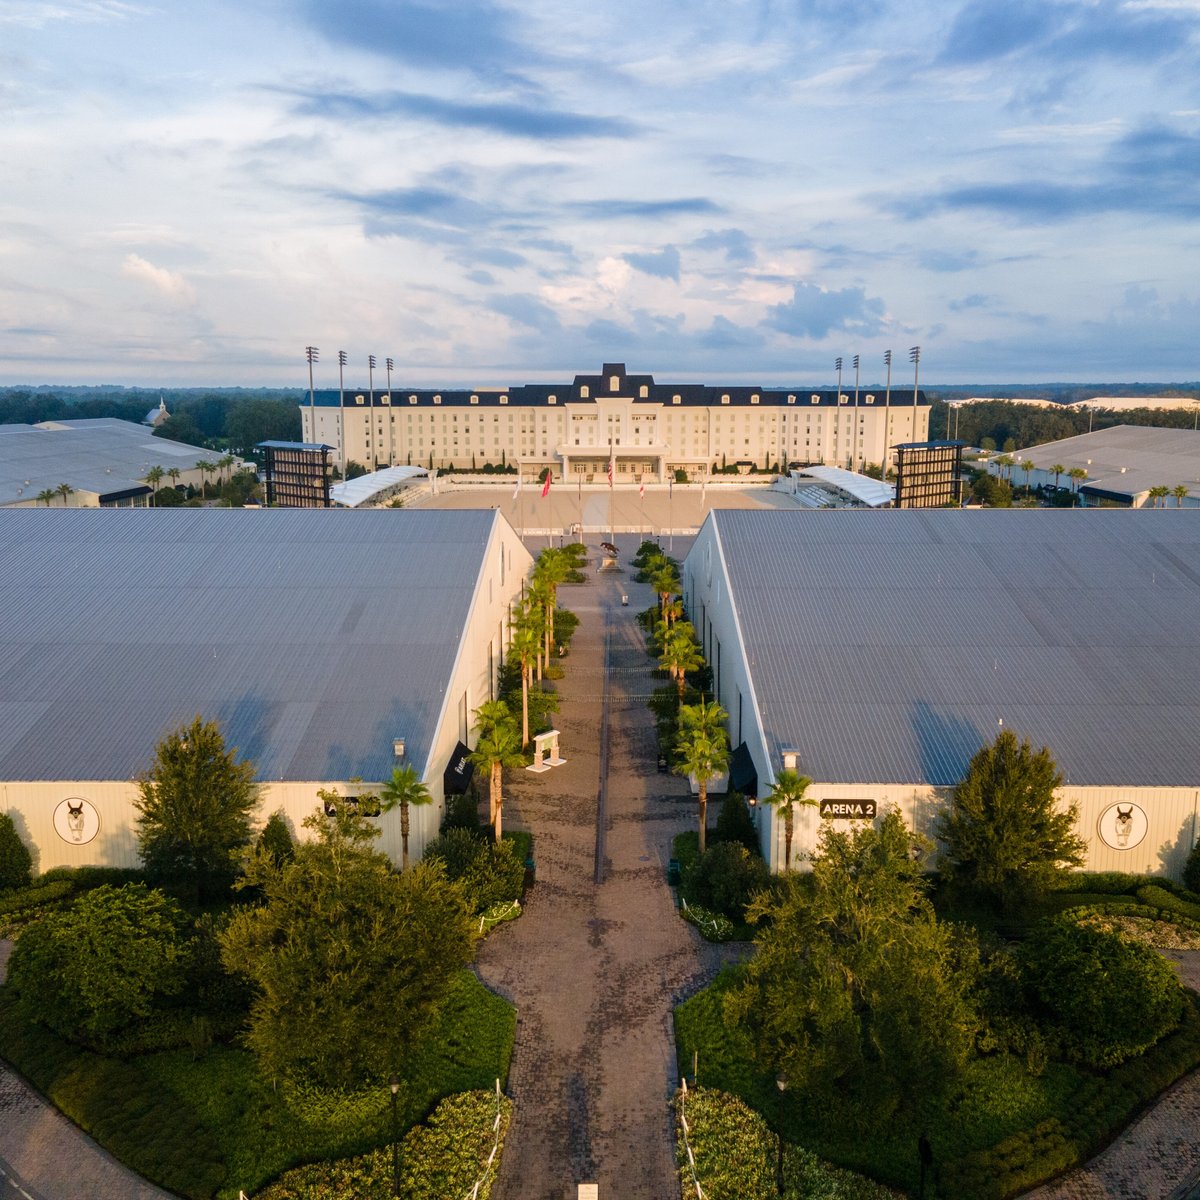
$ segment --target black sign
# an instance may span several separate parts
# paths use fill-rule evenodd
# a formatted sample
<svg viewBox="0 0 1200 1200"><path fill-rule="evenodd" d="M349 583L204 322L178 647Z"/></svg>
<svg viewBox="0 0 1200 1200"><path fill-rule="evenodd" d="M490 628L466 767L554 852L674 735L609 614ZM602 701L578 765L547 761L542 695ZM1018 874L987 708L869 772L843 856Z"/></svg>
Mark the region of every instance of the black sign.
<svg viewBox="0 0 1200 1200"><path fill-rule="evenodd" d="M876 817L877 807L875 799L851 800L835 800L824 799L819 802L820 818L838 820L863 819L870 820Z"/></svg>

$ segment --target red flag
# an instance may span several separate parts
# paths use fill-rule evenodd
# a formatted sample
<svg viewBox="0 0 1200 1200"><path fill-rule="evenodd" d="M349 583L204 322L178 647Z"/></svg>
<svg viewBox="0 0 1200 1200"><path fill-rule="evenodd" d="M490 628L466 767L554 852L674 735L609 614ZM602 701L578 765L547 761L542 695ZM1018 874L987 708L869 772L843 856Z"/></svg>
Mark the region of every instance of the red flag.
<svg viewBox="0 0 1200 1200"><path fill-rule="evenodd" d="M640 485L640 499L644 500L645 491L644 480Z"/></svg>
<svg viewBox="0 0 1200 1200"><path fill-rule="evenodd" d="M610 488L613 486L613 461L610 457L607 473L608 484Z"/></svg>
<svg viewBox="0 0 1200 1200"><path fill-rule="evenodd" d="M542 498L547 497L550 491L552 478L551 472L548 469L541 493Z"/></svg>

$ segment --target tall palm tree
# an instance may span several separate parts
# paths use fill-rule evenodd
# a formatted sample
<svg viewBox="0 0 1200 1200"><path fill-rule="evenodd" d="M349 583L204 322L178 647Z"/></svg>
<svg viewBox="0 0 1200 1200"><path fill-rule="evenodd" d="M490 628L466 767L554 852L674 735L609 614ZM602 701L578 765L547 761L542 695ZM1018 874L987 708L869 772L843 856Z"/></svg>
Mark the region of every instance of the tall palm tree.
<svg viewBox="0 0 1200 1200"><path fill-rule="evenodd" d="M200 472L202 479L202 499L206 500L207 496L206 490L208 473L209 475L212 465L206 460L198 460L195 465L195 469Z"/></svg>
<svg viewBox="0 0 1200 1200"><path fill-rule="evenodd" d="M1080 487L1087 478L1088 474L1085 468L1079 467L1073 467L1068 473L1069 478L1072 480L1074 493L1078 497Z"/></svg>
<svg viewBox="0 0 1200 1200"><path fill-rule="evenodd" d="M702 699L697 705L681 705L679 711L679 732L676 745L677 757L675 773L697 779L697 789L700 853L704 854L706 847L707 807L707 790L709 781L725 772L730 759L728 737L724 725L728 713L715 701L706 702Z"/></svg>
<svg viewBox="0 0 1200 1200"><path fill-rule="evenodd" d="M682 701L685 692L687 672L699 669L704 663L704 658L696 642L694 628L690 622L683 621L670 628L664 639L662 654L659 659L659 665L668 671L675 683L679 699Z"/></svg>
<svg viewBox="0 0 1200 1200"><path fill-rule="evenodd" d="M763 803L776 806L784 822L785 842L785 871L790 869L790 857L794 831L794 806L798 804L813 807L817 807L817 801L806 797L807 790L813 780L791 769L784 769L779 772L768 796L764 798Z"/></svg>
<svg viewBox="0 0 1200 1200"><path fill-rule="evenodd" d="M172 486L177 486L179 478L181 477L181 469L173 466L167 470L166 474L172 480Z"/></svg>
<svg viewBox="0 0 1200 1200"><path fill-rule="evenodd" d="M502 812L503 804L502 773L504 768L523 765L525 760L515 719L510 714L507 720L498 720L487 730L481 732L474 750L471 754L471 761L489 772L489 802L495 839L498 844L502 837ZM495 705L503 702L488 702Z"/></svg>
<svg viewBox="0 0 1200 1200"><path fill-rule="evenodd" d="M152 504L153 502L153 495L157 493L158 487L165 473L163 468L159 465L155 465L146 472L145 481L152 491Z"/></svg>
<svg viewBox="0 0 1200 1200"><path fill-rule="evenodd" d="M1152 507L1158 508L1161 499L1165 502L1165 498L1170 494L1170 489L1162 484L1149 489L1148 494L1152 501Z"/></svg>
<svg viewBox="0 0 1200 1200"><path fill-rule="evenodd" d="M1031 475L1033 469L1035 469L1035 463L1031 460L1025 459L1020 462L1021 469L1025 472L1025 485L1027 489L1030 487Z"/></svg>
<svg viewBox="0 0 1200 1200"><path fill-rule="evenodd" d="M554 615L557 605L557 589L570 575L572 568L572 561L562 549L548 548L539 555L533 570L532 577L535 583L544 585L548 592L548 603L545 610L547 655L554 649Z"/></svg>
<svg viewBox="0 0 1200 1200"><path fill-rule="evenodd" d="M520 609L510 640L510 653L516 655L521 668L522 691L521 742L523 747L529 744L529 690L532 683L532 674L541 644L540 632Z"/></svg>
<svg viewBox="0 0 1200 1200"><path fill-rule="evenodd" d="M218 460L217 464L220 474L219 482L223 485L225 481L225 472L232 468L236 460L235 456L231 453L227 453Z"/></svg>
<svg viewBox="0 0 1200 1200"><path fill-rule="evenodd" d="M673 595L682 590L682 585L676 565L672 562L667 561L653 571L650 577L650 583L659 597L660 612L663 619L667 620L666 611Z"/></svg>
<svg viewBox="0 0 1200 1200"><path fill-rule="evenodd" d="M48 508L57 494L57 490L53 488L49 488L43 490L37 494L36 499L43 502Z"/></svg>
<svg viewBox="0 0 1200 1200"><path fill-rule="evenodd" d="M401 815L402 861L402 870L409 867L410 806L424 806L431 803L433 797L413 766L407 764L394 770L392 777L381 789L379 797L382 810L386 812L398 807Z"/></svg>
<svg viewBox="0 0 1200 1200"><path fill-rule="evenodd" d="M65 482L59 484L54 490L56 494L60 495L63 499L64 507L67 503L68 497L73 494L75 489Z"/></svg>
<svg viewBox="0 0 1200 1200"><path fill-rule="evenodd" d="M1184 484L1180 483L1173 488L1171 494L1177 499L1177 507L1182 507L1183 500L1189 493L1188 487Z"/></svg>
<svg viewBox="0 0 1200 1200"><path fill-rule="evenodd" d="M1066 472L1066 466L1060 463L1056 463L1050 466L1049 470L1053 472L1054 476L1054 485L1056 490L1058 490L1060 476Z"/></svg>

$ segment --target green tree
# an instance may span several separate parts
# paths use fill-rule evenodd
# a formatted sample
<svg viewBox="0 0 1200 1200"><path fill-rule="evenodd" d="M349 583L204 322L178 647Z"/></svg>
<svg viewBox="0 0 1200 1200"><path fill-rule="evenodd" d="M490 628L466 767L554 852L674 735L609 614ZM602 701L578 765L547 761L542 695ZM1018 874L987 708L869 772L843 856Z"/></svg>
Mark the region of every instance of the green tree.
<svg viewBox="0 0 1200 1200"><path fill-rule="evenodd" d="M251 816L258 802L253 763L236 761L236 751L227 751L218 725L196 717L191 724L169 733L156 747L154 765L138 780L139 797L135 802L139 848L150 879L190 884L200 903L225 890L234 878L241 852L251 841Z"/></svg>
<svg viewBox="0 0 1200 1200"><path fill-rule="evenodd" d="M295 843L289 823L282 810L276 810L268 819L256 842L256 852L269 856L277 866L294 859Z"/></svg>
<svg viewBox="0 0 1200 1200"><path fill-rule="evenodd" d="M816 1120L877 1122L897 1116L920 1117L935 1109L952 1093L968 1061L978 1021L969 995L979 966L976 945L952 927L939 923L925 894L922 858L929 845L908 831L894 808L876 826L840 833L829 822L821 830L810 876L790 873L750 905L747 917L763 926L756 936L757 953L746 966L745 982L726 999L725 1021L749 1029L761 1065L784 1076L809 1105Z"/></svg>
<svg viewBox="0 0 1200 1200"><path fill-rule="evenodd" d="M1066 472L1066 466L1060 463L1055 463L1048 468L1054 475L1054 486L1057 491L1059 487L1060 476Z"/></svg>
<svg viewBox="0 0 1200 1200"><path fill-rule="evenodd" d="M1177 500L1177 507L1182 507L1184 498L1189 494L1189 490L1186 484L1179 483L1172 488L1171 493Z"/></svg>
<svg viewBox="0 0 1200 1200"><path fill-rule="evenodd" d="M379 830L359 814L344 809L331 819L318 812L303 822L315 837L297 844L294 860L277 866L268 856L255 856L247 868L245 884L259 889L265 901L260 907L238 909L220 937L225 968L249 979L255 990L246 1041L267 1077L286 1077L335 1088L351 1088L404 1071L408 1056L420 1041L446 993L451 977L473 957L472 927L461 888L447 880L441 865L419 863L407 872L395 873L388 858L370 847Z"/></svg>
<svg viewBox="0 0 1200 1200"><path fill-rule="evenodd" d="M516 722L503 701L490 701L476 711L476 728L479 735L476 746L471 755L471 760L489 773L489 805L495 840L499 842L502 836L503 768L521 766L525 761Z"/></svg>
<svg viewBox="0 0 1200 1200"><path fill-rule="evenodd" d="M524 885L524 865L516 856L513 842L506 839L498 843L487 841L476 832L461 828L447 830L428 845L423 861L438 861L444 866L448 880L460 883L473 913L483 912L493 904L519 899Z"/></svg>
<svg viewBox="0 0 1200 1200"><path fill-rule="evenodd" d="M764 799L763 803L775 806L784 822L785 844L785 858L784 871L790 870L791 849L794 833L794 806L799 805L817 807L817 801L806 797L807 788L812 785L812 780L791 769L783 769L777 775L770 792Z"/></svg>
<svg viewBox="0 0 1200 1200"><path fill-rule="evenodd" d="M48 508L57 494L56 488L46 488L37 494L36 500L43 502Z"/></svg>
<svg viewBox="0 0 1200 1200"><path fill-rule="evenodd" d="M75 489L68 484L64 482L58 485L55 492L62 497L65 506L70 495L74 493Z"/></svg>
<svg viewBox="0 0 1200 1200"><path fill-rule="evenodd" d="M680 705L678 714L679 728L676 745L675 773L696 779L697 790L700 854L706 849L708 783L726 770L729 760L728 738L724 725L728 713L715 701L706 702L702 699L695 705Z"/></svg>
<svg viewBox="0 0 1200 1200"><path fill-rule="evenodd" d="M166 475L171 479L173 487L177 487L182 473L180 467L172 467L167 469Z"/></svg>
<svg viewBox="0 0 1200 1200"><path fill-rule="evenodd" d="M152 500L165 474L164 470L161 466L155 465L146 472L145 481L152 491Z"/></svg>
<svg viewBox="0 0 1200 1200"><path fill-rule="evenodd" d="M668 672L675 683L678 695L681 702L685 693L687 673L698 669L704 664L704 658L696 641L694 628L690 622L682 621L672 626L663 626L665 631L662 652L659 658L659 665Z"/></svg>
<svg viewBox="0 0 1200 1200"><path fill-rule="evenodd" d="M407 764L393 770L392 778L384 784L379 796L383 811L389 811L398 807L400 811L402 844L402 869L407 870L409 863L410 807L425 806L432 802L432 796L413 765Z"/></svg>
<svg viewBox="0 0 1200 1200"><path fill-rule="evenodd" d="M1031 460L1027 458L1020 462L1021 469L1025 472L1025 485L1027 489L1030 487L1032 472L1035 468L1035 463Z"/></svg>
<svg viewBox="0 0 1200 1200"><path fill-rule="evenodd" d="M1081 467L1072 467L1068 473L1068 476L1071 480L1073 484L1073 489L1077 496L1081 486L1088 476L1086 469Z"/></svg>
<svg viewBox="0 0 1200 1200"><path fill-rule="evenodd" d="M522 702L521 727L521 747L528 746L530 739L529 694L532 683L532 674L540 643L539 633L525 609L518 609L510 640L509 653L517 658L520 667Z"/></svg>
<svg viewBox="0 0 1200 1200"><path fill-rule="evenodd" d="M1160 506L1159 502L1162 501L1165 508L1165 499L1170 493L1170 489L1164 485L1158 485L1149 489L1148 495L1152 502L1152 507L1156 508Z"/></svg>
<svg viewBox="0 0 1200 1200"><path fill-rule="evenodd" d="M22 932L9 962L9 982L25 1019L42 1023L69 1039L103 1049L114 1035L148 1017L163 1000L176 996L184 989L190 957L189 924L176 904L160 892L138 883L121 887L103 886L84 893L73 905L37 920Z"/></svg>
<svg viewBox="0 0 1200 1200"><path fill-rule="evenodd" d="M0 891L28 887L31 881L32 859L30 851L21 840L11 816L6 813L0 813Z"/></svg>
<svg viewBox="0 0 1200 1200"><path fill-rule="evenodd" d="M1062 781L1048 748L1033 752L1027 739L1019 744L1013 732L1004 729L992 744L981 748L972 759L962 780L955 787L950 807L940 818L937 836L946 846L940 865L947 882L1009 914L1021 911L1047 890L1066 867L1082 865L1085 842L1074 833L1077 807L1060 808L1055 794Z"/></svg>
<svg viewBox="0 0 1200 1200"><path fill-rule="evenodd" d="M548 591L548 600L545 610L547 656L554 649L554 614L557 607L557 588L569 578L573 569L572 557L563 550L555 548L548 548L541 552L535 564L532 575L534 582L545 586Z"/></svg>

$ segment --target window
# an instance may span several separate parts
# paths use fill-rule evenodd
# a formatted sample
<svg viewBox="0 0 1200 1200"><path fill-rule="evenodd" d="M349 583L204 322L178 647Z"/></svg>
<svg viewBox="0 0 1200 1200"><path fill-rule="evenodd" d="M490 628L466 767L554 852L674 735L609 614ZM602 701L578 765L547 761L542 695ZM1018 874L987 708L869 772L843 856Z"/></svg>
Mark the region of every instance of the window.
<svg viewBox="0 0 1200 1200"><path fill-rule="evenodd" d="M820 394L812 394L810 398L812 404L820 404Z"/></svg>
<svg viewBox="0 0 1200 1200"><path fill-rule="evenodd" d="M730 396L727 394L722 394L720 400L721 404L726 405L730 404Z"/></svg>
<svg viewBox="0 0 1200 1200"><path fill-rule="evenodd" d="M355 396L355 403L358 405L363 405L365 402L365 397L360 394Z"/></svg>
<svg viewBox="0 0 1200 1200"><path fill-rule="evenodd" d="M616 392L619 390L619 377L615 375L610 377L610 392Z"/></svg>
<svg viewBox="0 0 1200 1200"><path fill-rule="evenodd" d="M552 394L547 397L547 403L551 405L555 405L557 403L557 399L556 395Z"/></svg>
<svg viewBox="0 0 1200 1200"><path fill-rule="evenodd" d="M672 400L672 405L681 405L681 395L673 395Z"/></svg>
<svg viewBox="0 0 1200 1200"><path fill-rule="evenodd" d="M417 405L417 395L410 395L408 398L408 403L411 405Z"/></svg>
<svg viewBox="0 0 1200 1200"><path fill-rule="evenodd" d="M509 399L507 395L501 395L498 402L502 405L507 405Z"/></svg>
<svg viewBox="0 0 1200 1200"><path fill-rule="evenodd" d="M750 398L751 405L755 405L759 404L760 398L759 394L752 394Z"/></svg>
<svg viewBox="0 0 1200 1200"><path fill-rule="evenodd" d="M471 395L468 402L472 405L478 405L479 401L478 395Z"/></svg>
<svg viewBox="0 0 1200 1200"><path fill-rule="evenodd" d="M580 388L580 397L585 399L589 397L589 387L586 385L582 385Z"/></svg>
<svg viewBox="0 0 1200 1200"><path fill-rule="evenodd" d="M390 406L391 402L390 394L385 393L381 397L381 403L386 406Z"/></svg>
<svg viewBox="0 0 1200 1200"><path fill-rule="evenodd" d="M639 389L639 397L645 399L643 398L648 398L648 385L641 385Z"/></svg>
<svg viewBox="0 0 1200 1200"><path fill-rule="evenodd" d="M790 405L794 405L796 401L796 396L793 394L789 394L787 397L787 403Z"/></svg>
<svg viewBox="0 0 1200 1200"><path fill-rule="evenodd" d="M442 401L442 398L440 394L435 394L433 398L433 403L436 405L440 405Z"/></svg>

